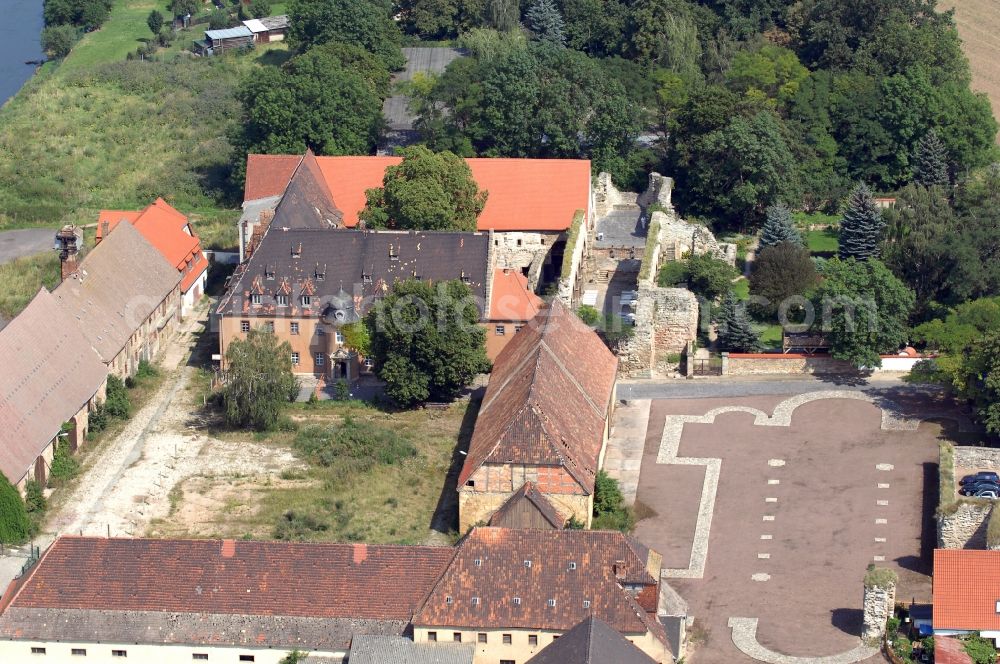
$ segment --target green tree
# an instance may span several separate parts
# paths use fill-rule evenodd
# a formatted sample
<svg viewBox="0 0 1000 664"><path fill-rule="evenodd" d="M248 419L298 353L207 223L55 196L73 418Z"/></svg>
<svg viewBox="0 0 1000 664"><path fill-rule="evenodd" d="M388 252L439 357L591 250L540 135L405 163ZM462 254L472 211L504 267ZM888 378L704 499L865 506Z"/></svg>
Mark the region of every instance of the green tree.
<svg viewBox="0 0 1000 664"><path fill-rule="evenodd" d="M230 18L228 14L224 9L216 8L209 14L209 28L213 30L220 30L230 27Z"/></svg>
<svg viewBox="0 0 1000 664"><path fill-rule="evenodd" d="M721 350L740 352L758 352L761 348L761 342L759 337L753 328L745 304L738 301L731 290L725 297L716 318L718 337L718 345Z"/></svg>
<svg viewBox="0 0 1000 664"><path fill-rule="evenodd" d="M946 147L932 128L918 142L915 153L914 176L914 183L926 187L949 184L948 157Z"/></svg>
<svg viewBox="0 0 1000 664"><path fill-rule="evenodd" d="M486 17L488 25L499 31L504 32L511 31L517 26L519 19L519 2L516 0L486 0Z"/></svg>
<svg viewBox="0 0 1000 664"><path fill-rule="evenodd" d="M764 301L755 304L755 308L768 314L774 314L784 302L793 296L803 296L812 290L818 283L818 276L815 265L808 252L802 245L792 242L783 242L758 251L753 262L750 277L750 293Z"/></svg>
<svg viewBox="0 0 1000 664"><path fill-rule="evenodd" d="M560 46L565 45L566 40L564 23L561 13L553 0L534 0L525 15L527 25L537 38L543 42Z"/></svg>
<svg viewBox="0 0 1000 664"><path fill-rule="evenodd" d="M481 25L484 8L482 0L403 0L399 5L399 13L402 27L407 34L417 35L424 39L438 40L454 38L459 34L474 27Z"/></svg>
<svg viewBox="0 0 1000 664"><path fill-rule="evenodd" d="M851 258L861 261L879 257L880 245L884 223L881 212L871 191L865 183L859 183L848 198L840 227L838 255L843 260Z"/></svg>
<svg viewBox="0 0 1000 664"><path fill-rule="evenodd" d="M197 13L201 4L198 0L171 0L168 9L175 17L183 17L189 15L193 16Z"/></svg>
<svg viewBox="0 0 1000 664"><path fill-rule="evenodd" d="M937 318L923 323L914 328L913 333L914 340L924 344L929 349L959 356L964 350L994 331L1000 329L1000 298L981 298L961 304L950 310L944 318Z"/></svg>
<svg viewBox="0 0 1000 664"><path fill-rule="evenodd" d="M393 70L401 69L405 63L400 47L401 34L386 8L369 0L290 0L288 5L289 27L289 40L292 45L301 49L328 42L338 42L359 46L380 57L388 69Z"/></svg>
<svg viewBox="0 0 1000 664"><path fill-rule="evenodd" d="M61 59L67 56L71 51L79 37L79 32L77 28L69 24L62 24L44 28L41 35L41 45L43 50L50 58L57 59Z"/></svg>
<svg viewBox="0 0 1000 664"><path fill-rule="evenodd" d="M270 0L252 0L249 6L249 12L252 17L258 19L270 16L271 14L271 7Z"/></svg>
<svg viewBox="0 0 1000 664"><path fill-rule="evenodd" d="M107 19L110 15L113 0L47 0L44 2L43 15L45 26L52 26L68 24L77 26L87 31L99 28Z"/></svg>
<svg viewBox="0 0 1000 664"><path fill-rule="evenodd" d="M914 302L914 294L878 260L857 261L852 258L847 260L833 259L825 263L822 273L823 280L817 291L816 313L823 316L822 328L831 346L831 356L848 361L858 367L877 367L881 365L880 354L896 351L908 342L908 318Z"/></svg>
<svg viewBox="0 0 1000 664"><path fill-rule="evenodd" d="M732 287L732 282L737 276L736 270L725 261L706 253L689 258L687 262L688 274L688 286L691 291L709 300L714 300L730 291Z"/></svg>
<svg viewBox="0 0 1000 664"><path fill-rule="evenodd" d="M333 43L311 48L305 53L292 58L280 68L264 68L245 79L238 94L243 106L243 119L233 137L237 155L249 153L303 153L308 148L321 155L366 154L373 150L383 123L381 105L388 88L388 73L378 60L358 47ZM238 158L236 167L242 169L246 158Z"/></svg>
<svg viewBox="0 0 1000 664"><path fill-rule="evenodd" d="M225 385L222 391L222 397L226 419L231 426L261 430L271 430L277 425L283 404L296 396L299 384L292 373L291 348L288 342L279 342L275 335L258 328L252 328L245 339L235 339L226 351Z"/></svg>
<svg viewBox="0 0 1000 664"><path fill-rule="evenodd" d="M52 487L65 482L76 476L79 471L79 463L74 457L67 441L61 438L56 445L50 469L49 483Z"/></svg>
<svg viewBox="0 0 1000 664"><path fill-rule="evenodd" d="M159 11L153 8L147 16L147 25L152 33L155 35L159 35L160 31L164 24L164 15Z"/></svg>
<svg viewBox="0 0 1000 664"><path fill-rule="evenodd" d="M343 345L363 356L367 356L370 351L370 339L367 328L363 321L358 321L344 325L340 329L344 340Z"/></svg>
<svg viewBox="0 0 1000 664"><path fill-rule="evenodd" d="M0 473L0 544L19 544L27 540L31 533L31 524L28 517L25 505L17 488L12 485L2 473Z"/></svg>
<svg viewBox="0 0 1000 664"><path fill-rule="evenodd" d="M127 389L123 381L116 376L113 375L108 377L106 389L106 396L103 406L109 416L119 419L126 419L130 417L131 413L131 405Z"/></svg>
<svg viewBox="0 0 1000 664"><path fill-rule="evenodd" d="M758 251L786 242L796 244L802 244L802 239L798 231L795 227L790 209L779 201L765 210L765 221L761 229L758 244Z"/></svg>
<svg viewBox="0 0 1000 664"><path fill-rule="evenodd" d="M783 104L791 100L797 93L801 85L809 75L809 70L803 66L794 52L786 48L771 44L765 44L753 51L740 51L734 56L729 70L726 74L729 85L734 89L746 95L756 95L777 101Z"/></svg>
<svg viewBox="0 0 1000 664"><path fill-rule="evenodd" d="M304 660L308 654L308 652L303 652L298 650L294 650L279 661L279 664L298 664Z"/></svg>
<svg viewBox="0 0 1000 664"><path fill-rule="evenodd" d="M489 370L490 364L485 352L485 331L478 325L479 311L468 286L456 280L434 284L413 280L396 283L391 295L377 301L365 319L371 341L371 354L377 375L386 383L386 395L405 408L426 400L440 401L450 400L478 374Z"/></svg>
<svg viewBox="0 0 1000 664"><path fill-rule="evenodd" d="M631 507L626 504L618 482L607 474L604 470L599 470L595 479L592 528L596 530L617 530L628 533L634 529L636 520L634 512Z"/></svg>
<svg viewBox="0 0 1000 664"><path fill-rule="evenodd" d="M386 168L382 188L369 189L366 193L367 204L358 217L372 227L429 230L476 230L478 217L486 203L488 192L480 191L465 160L448 151L435 153L423 146L413 146L397 151L403 158L399 164Z"/></svg>

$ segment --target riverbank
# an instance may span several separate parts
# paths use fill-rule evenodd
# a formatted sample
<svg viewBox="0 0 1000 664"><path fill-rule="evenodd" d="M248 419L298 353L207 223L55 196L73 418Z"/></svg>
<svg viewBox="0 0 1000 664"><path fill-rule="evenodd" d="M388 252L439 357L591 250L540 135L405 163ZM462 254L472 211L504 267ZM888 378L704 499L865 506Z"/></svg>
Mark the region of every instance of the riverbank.
<svg viewBox="0 0 1000 664"><path fill-rule="evenodd" d="M43 0L5 0L4 5L4 19L0 24L0 106L2 106L19 91L35 72L36 67L25 63L41 61L44 57L40 45L40 36L43 25L42 14Z"/></svg>

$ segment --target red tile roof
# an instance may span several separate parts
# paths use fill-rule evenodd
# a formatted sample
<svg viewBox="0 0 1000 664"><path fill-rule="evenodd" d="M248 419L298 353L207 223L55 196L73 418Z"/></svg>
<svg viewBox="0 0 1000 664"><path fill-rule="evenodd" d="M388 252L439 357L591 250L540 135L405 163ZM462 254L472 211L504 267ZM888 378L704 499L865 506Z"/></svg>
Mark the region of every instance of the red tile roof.
<svg viewBox="0 0 1000 664"><path fill-rule="evenodd" d="M467 162L479 187L489 192L485 207L478 220L478 230L541 230L562 231L568 229L577 210L588 210L590 198L590 164L589 160L544 159L469 158ZM343 212L343 224L349 227L355 226L366 201L365 190L382 186L385 169L400 162L400 157L353 156L349 157L316 157L317 161L338 208ZM244 202L282 194L302 158L297 155L252 155L248 156Z"/></svg>
<svg viewBox="0 0 1000 664"><path fill-rule="evenodd" d="M934 552L933 601L933 626L935 630L1000 630L1000 612L997 607L1000 600L1000 551L978 550L950 550L939 549Z"/></svg>
<svg viewBox="0 0 1000 664"><path fill-rule="evenodd" d="M528 288L527 278L519 271L508 269L499 268L494 270L494 274L491 297L489 319L507 321L526 321L534 318L544 305L544 301Z"/></svg>
<svg viewBox="0 0 1000 664"><path fill-rule="evenodd" d="M943 636L934 636L934 660L936 664L973 664L973 661L965 650L963 643L956 639Z"/></svg>
<svg viewBox="0 0 1000 664"><path fill-rule="evenodd" d="M476 423L467 457L458 481L460 488L483 463L507 463L564 466L585 491L592 492L600 459L608 409L614 388L617 360L597 335L557 299L519 331L497 357Z"/></svg>
<svg viewBox="0 0 1000 664"><path fill-rule="evenodd" d="M142 611L269 616L291 616L408 621L455 553L451 547L440 547L245 541L121 539L62 537L45 553L9 605L15 608L81 609L112 611Z"/></svg>
<svg viewBox="0 0 1000 664"><path fill-rule="evenodd" d="M482 527L473 529L460 543L454 559L428 596L427 601L414 617L414 625L424 627L445 627L568 630L590 615L596 616L624 633L661 633L655 622L621 584L657 585L658 579L649 572L647 561L628 538L619 532L571 530L523 530Z"/></svg>
<svg viewBox="0 0 1000 664"><path fill-rule="evenodd" d="M188 218L167 203L162 198L158 199L141 211L102 210L99 215L96 238L99 243L103 238L104 225L107 223L109 231L113 230L121 220L125 220L134 225L151 244L182 274L181 291L186 292L207 269L208 263L203 257L199 238L194 234Z"/></svg>

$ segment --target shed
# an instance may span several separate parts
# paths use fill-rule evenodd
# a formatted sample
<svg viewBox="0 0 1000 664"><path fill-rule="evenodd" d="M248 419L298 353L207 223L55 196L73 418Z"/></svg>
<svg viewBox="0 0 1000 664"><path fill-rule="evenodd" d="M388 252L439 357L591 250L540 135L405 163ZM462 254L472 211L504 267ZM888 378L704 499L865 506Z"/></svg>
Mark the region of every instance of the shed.
<svg viewBox="0 0 1000 664"><path fill-rule="evenodd" d="M204 52L209 55L219 52L248 46L254 42L254 33L244 25L236 27L218 30L205 30L205 39L202 45Z"/></svg>
<svg viewBox="0 0 1000 664"><path fill-rule="evenodd" d="M278 15L256 19L251 19L243 21L243 25L253 33L253 41L257 43L263 43L283 41L287 34L289 26L288 15Z"/></svg>

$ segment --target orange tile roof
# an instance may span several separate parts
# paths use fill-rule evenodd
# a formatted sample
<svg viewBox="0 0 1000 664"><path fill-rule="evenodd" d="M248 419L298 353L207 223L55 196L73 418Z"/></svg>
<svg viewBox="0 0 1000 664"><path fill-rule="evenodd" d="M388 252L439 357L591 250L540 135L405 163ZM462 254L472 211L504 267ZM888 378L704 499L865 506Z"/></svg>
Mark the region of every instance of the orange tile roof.
<svg viewBox="0 0 1000 664"><path fill-rule="evenodd" d="M189 219L161 198L157 198L154 202L141 211L102 210L99 215L96 239L102 240L103 226L107 221L109 233L122 219L130 222L176 269L184 274L180 287L182 292L186 292L208 268L208 262L203 260L199 237L186 232L190 225ZM188 263L192 264L191 269L187 269Z"/></svg>
<svg viewBox="0 0 1000 664"><path fill-rule="evenodd" d="M568 229L577 210L589 210L590 190L590 160L487 158L468 158L467 162L478 185L489 192L485 207L478 220L478 230L543 230L560 231ZM386 168L402 161L399 157L352 156L348 157L316 157L337 206L344 214L344 225L351 228L357 224L358 214L365 206L365 190L381 186ZM248 155L245 202L282 194L302 157L294 155Z"/></svg>
<svg viewBox="0 0 1000 664"><path fill-rule="evenodd" d="M489 318L491 320L518 321L525 321L533 319L544 305L543 300L529 289L527 279L523 274L516 270L497 268L494 272Z"/></svg>
<svg viewBox="0 0 1000 664"><path fill-rule="evenodd" d="M933 601L933 626L935 630L1000 630L1000 613L997 609L997 604L1000 600L1000 551L978 550L951 550L939 549L934 552Z"/></svg>

